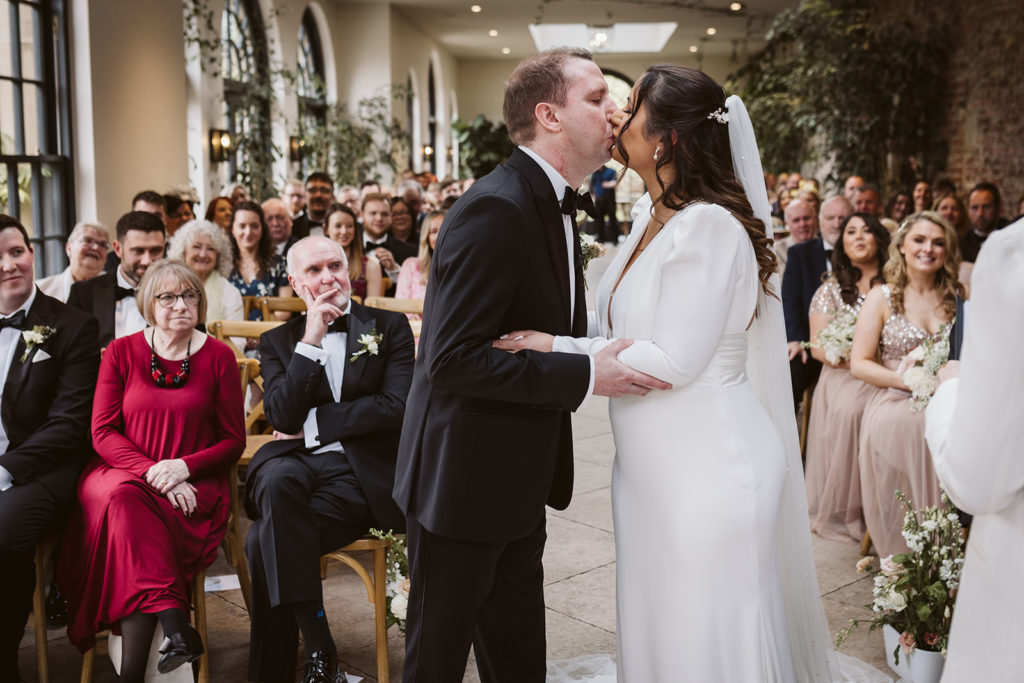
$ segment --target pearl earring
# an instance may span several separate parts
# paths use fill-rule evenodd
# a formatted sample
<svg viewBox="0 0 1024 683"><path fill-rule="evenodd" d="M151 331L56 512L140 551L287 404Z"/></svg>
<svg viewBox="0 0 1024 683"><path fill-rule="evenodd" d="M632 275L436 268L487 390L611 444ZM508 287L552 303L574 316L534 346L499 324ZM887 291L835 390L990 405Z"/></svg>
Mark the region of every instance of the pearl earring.
<svg viewBox="0 0 1024 683"><path fill-rule="evenodd" d="M655 151L653 155L653 160L657 161L661 150L660 145Z"/></svg>

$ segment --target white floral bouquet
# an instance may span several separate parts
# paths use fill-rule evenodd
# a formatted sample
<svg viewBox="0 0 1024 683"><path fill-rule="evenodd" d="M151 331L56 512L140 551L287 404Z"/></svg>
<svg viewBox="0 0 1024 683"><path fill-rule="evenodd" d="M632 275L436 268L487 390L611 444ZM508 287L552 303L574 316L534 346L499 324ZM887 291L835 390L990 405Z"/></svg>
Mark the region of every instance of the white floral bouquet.
<svg viewBox="0 0 1024 683"><path fill-rule="evenodd" d="M391 531L385 532L375 529L370 529L369 534L381 540L388 541L390 544L387 556L386 585L387 607L387 626L398 625L400 631L404 633L406 629L406 621L410 586L409 567L405 535L401 534L396 537Z"/></svg>
<svg viewBox="0 0 1024 683"><path fill-rule="evenodd" d="M911 409L918 412L925 409L938 385L937 372L948 362L950 353L949 336L952 323L944 323L939 329L935 336L925 340L908 354L905 360L912 364L902 372L902 380L912 392L911 400Z"/></svg>
<svg viewBox="0 0 1024 683"><path fill-rule="evenodd" d="M813 343L801 342L801 346L806 349L815 348L821 348L824 352L827 360L832 366L849 360L853 342L854 331L857 319L857 313L852 309L845 307L836 312L831 322L818 332Z"/></svg>
<svg viewBox="0 0 1024 683"><path fill-rule="evenodd" d="M594 259L603 257L606 253L606 248L604 244L598 241L591 235L581 231L579 234L582 263L582 268L585 273L590 261ZM584 277L584 285L586 286L586 280Z"/></svg>
<svg viewBox="0 0 1024 683"><path fill-rule="evenodd" d="M902 534L911 552L893 555L882 559L879 568L874 567L874 558L869 556L859 561L856 569L874 574L873 602L870 606L875 616L862 620L851 620L851 625L838 633L835 640L837 647L859 623L868 622L872 631L887 624L900 633L899 644L893 654L898 664L900 650L907 654L916 648L945 653L948 643L949 631L964 558L964 533L957 512L944 493L941 506L914 511L909 500L900 490L895 493L907 510Z"/></svg>

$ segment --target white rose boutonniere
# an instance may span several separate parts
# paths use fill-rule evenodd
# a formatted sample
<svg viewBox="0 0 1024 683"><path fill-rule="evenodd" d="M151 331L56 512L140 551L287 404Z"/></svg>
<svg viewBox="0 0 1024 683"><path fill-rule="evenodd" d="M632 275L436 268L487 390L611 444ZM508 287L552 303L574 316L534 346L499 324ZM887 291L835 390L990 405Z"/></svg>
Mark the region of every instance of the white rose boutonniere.
<svg viewBox="0 0 1024 683"><path fill-rule="evenodd" d="M606 248L604 244L596 241L594 237L584 232L580 232L579 235L582 264L582 269L585 274L591 260L603 257L606 252ZM586 278L583 285L587 286Z"/></svg>
<svg viewBox="0 0 1024 683"><path fill-rule="evenodd" d="M358 342L363 347L351 356L350 362L354 362L362 355L367 354L375 356L379 354L379 346L383 339L383 335L378 333L376 329L372 329L370 333L360 335Z"/></svg>
<svg viewBox="0 0 1024 683"><path fill-rule="evenodd" d="M20 358L20 362L24 363L35 348L43 344L56 333L56 329L50 326L36 325L30 330L24 330L22 333L22 338L25 344L26 348Z"/></svg>

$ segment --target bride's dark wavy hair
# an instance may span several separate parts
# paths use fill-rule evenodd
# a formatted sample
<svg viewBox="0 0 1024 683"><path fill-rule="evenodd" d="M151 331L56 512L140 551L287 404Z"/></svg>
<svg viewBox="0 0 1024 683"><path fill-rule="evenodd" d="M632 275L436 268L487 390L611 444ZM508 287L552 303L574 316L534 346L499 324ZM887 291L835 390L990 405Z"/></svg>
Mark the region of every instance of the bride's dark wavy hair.
<svg viewBox="0 0 1024 683"><path fill-rule="evenodd" d="M640 107L645 105L647 114L644 136L660 140L663 152L656 161L656 170L672 166L677 176L667 187L658 175L662 201L669 209L680 210L690 203L698 201L724 206L743 225L754 247L762 287L767 294L776 295L768 280L777 270L777 260L764 224L754 215L742 185L735 176L731 155L728 126L707 116L720 108L725 111L725 92L722 86L702 72L677 65L659 64L647 69L638 82L632 113L620 128L619 137L626 131ZM619 145L619 152L628 166L628 152Z"/></svg>

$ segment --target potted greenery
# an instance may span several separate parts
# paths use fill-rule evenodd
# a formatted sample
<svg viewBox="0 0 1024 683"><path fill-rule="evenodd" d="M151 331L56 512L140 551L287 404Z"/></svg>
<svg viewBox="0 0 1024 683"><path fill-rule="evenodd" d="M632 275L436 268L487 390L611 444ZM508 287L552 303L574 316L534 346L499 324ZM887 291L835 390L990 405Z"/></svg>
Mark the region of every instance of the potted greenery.
<svg viewBox="0 0 1024 683"><path fill-rule="evenodd" d="M871 631L882 627L889 667L913 683L937 683L942 673L954 605L964 558L964 533L957 512L943 493L941 506L914 511L907 496L897 490L896 495L907 509L902 533L911 551L886 557L875 567L873 557L864 557L856 568L874 575L873 601L870 606L874 613L871 618L851 620L851 625L836 635L836 646L840 645L849 633L861 623L869 623Z"/></svg>

